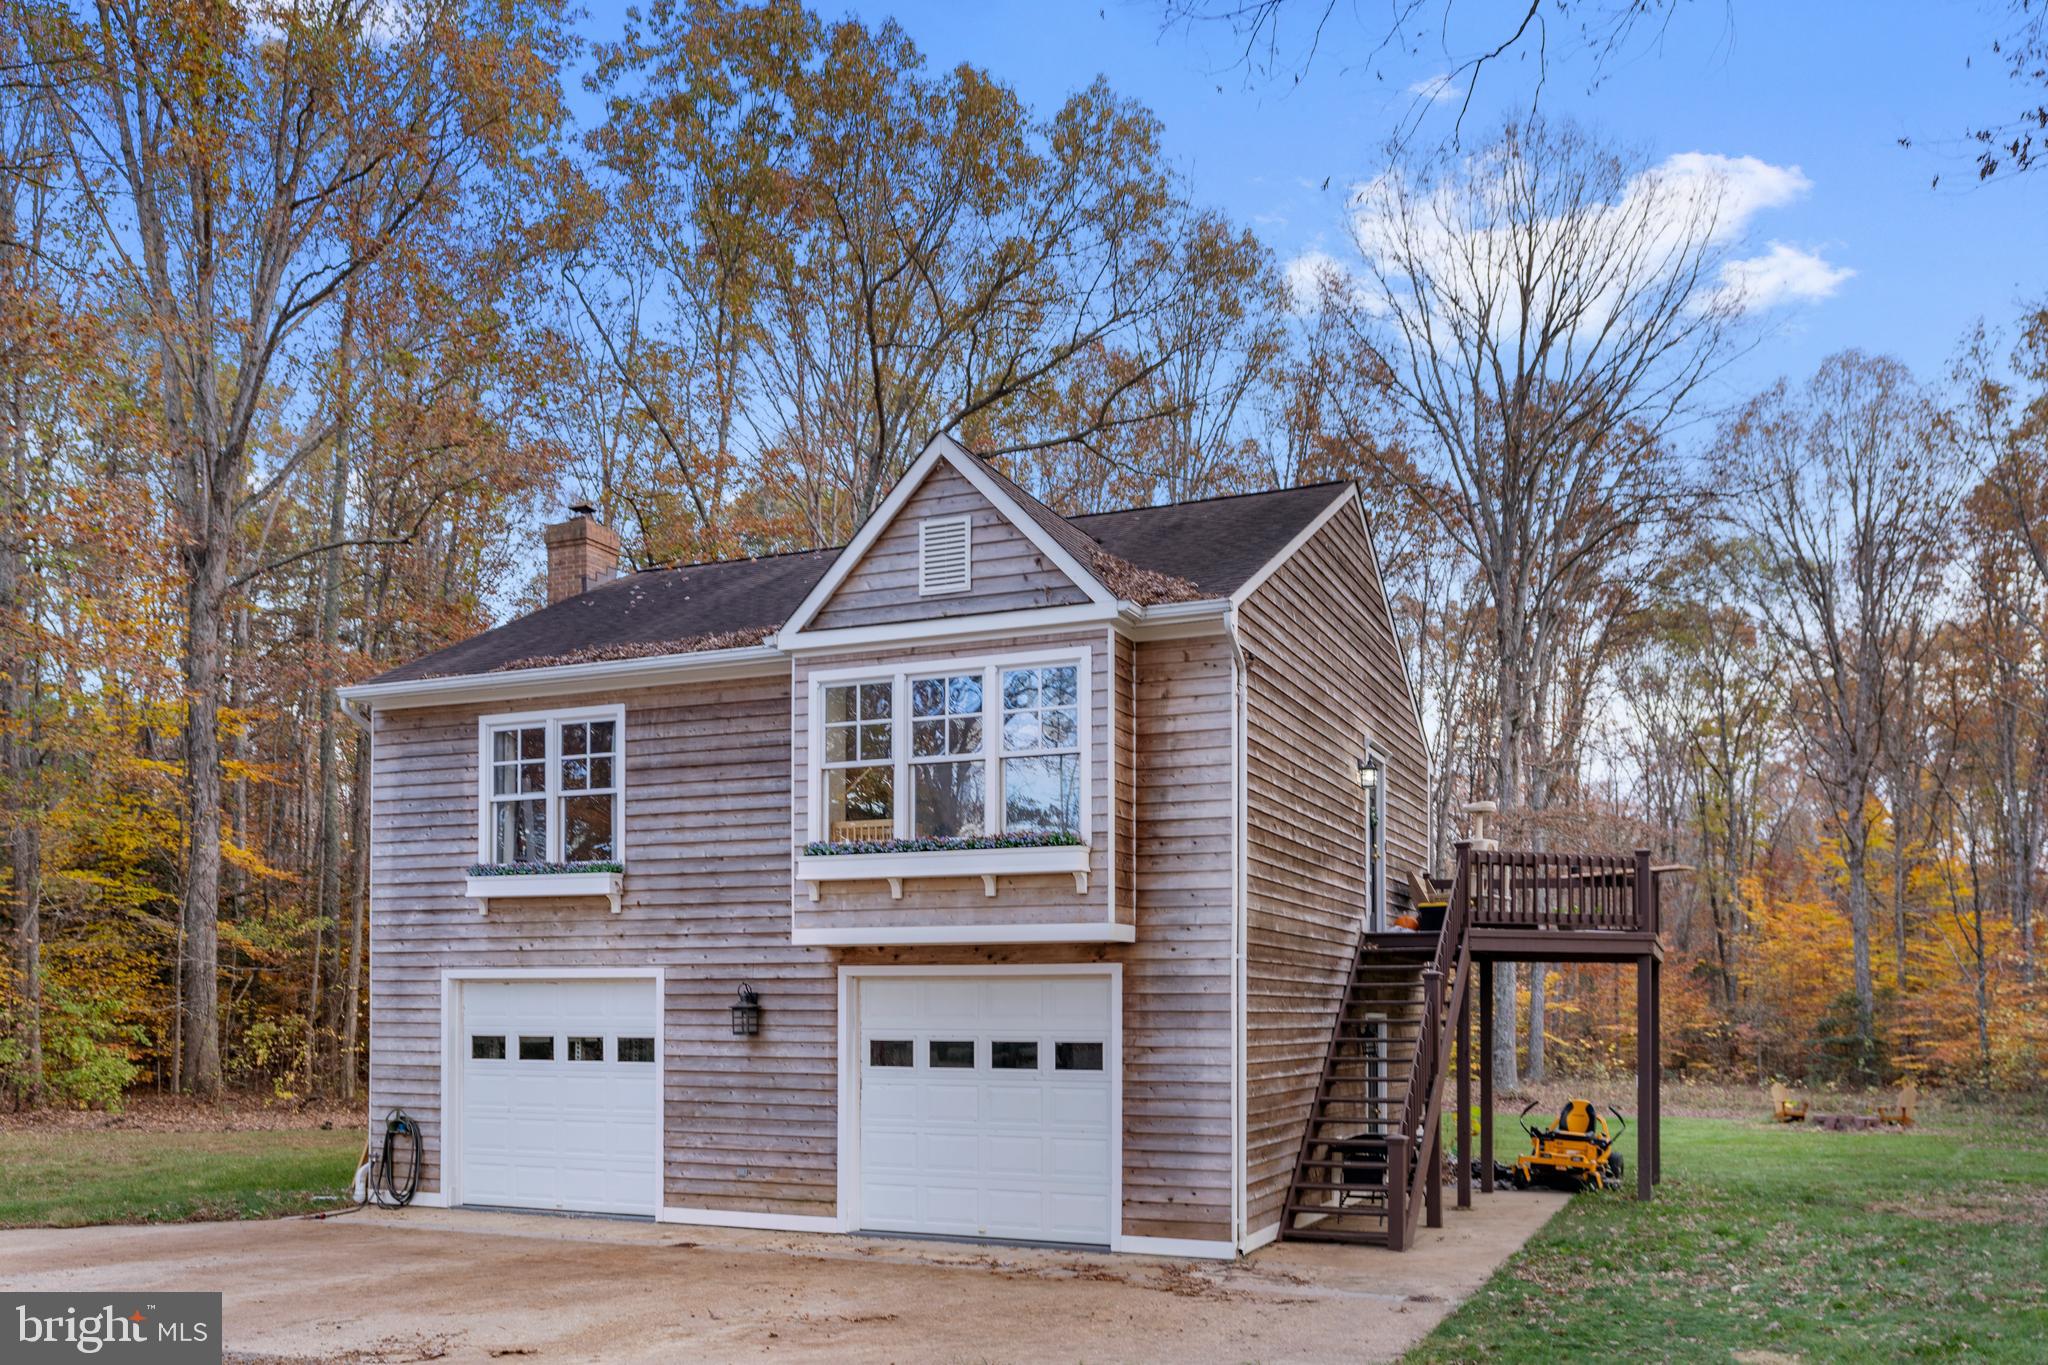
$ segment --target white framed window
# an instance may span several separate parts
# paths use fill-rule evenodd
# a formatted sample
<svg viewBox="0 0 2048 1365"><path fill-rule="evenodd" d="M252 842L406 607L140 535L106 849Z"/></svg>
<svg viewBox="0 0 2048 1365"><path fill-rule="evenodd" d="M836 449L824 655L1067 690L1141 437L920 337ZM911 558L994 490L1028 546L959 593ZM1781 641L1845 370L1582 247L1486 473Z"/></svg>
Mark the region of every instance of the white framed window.
<svg viewBox="0 0 2048 1365"><path fill-rule="evenodd" d="M1089 662L1085 651L950 660L886 669L830 670L813 676L810 838L834 843L917 838L975 838L1008 834L1071 834L1085 843L1089 833Z"/></svg>
<svg viewBox="0 0 2048 1365"><path fill-rule="evenodd" d="M624 710L618 706L481 717L479 721L479 861L483 863L624 861Z"/></svg>
<svg viewBox="0 0 2048 1365"><path fill-rule="evenodd" d="M822 690L822 786L832 840L839 841L885 840L896 836L896 766L895 685L893 679L848 681Z"/></svg>
<svg viewBox="0 0 2048 1365"><path fill-rule="evenodd" d="M928 596L965 592L971 587L971 517L967 515L924 518L919 524L919 594Z"/></svg>
<svg viewBox="0 0 2048 1365"><path fill-rule="evenodd" d="M1001 670L1003 824L1006 831L1039 833L1072 830L1078 827L1081 785L1080 718L1077 666L1069 662Z"/></svg>

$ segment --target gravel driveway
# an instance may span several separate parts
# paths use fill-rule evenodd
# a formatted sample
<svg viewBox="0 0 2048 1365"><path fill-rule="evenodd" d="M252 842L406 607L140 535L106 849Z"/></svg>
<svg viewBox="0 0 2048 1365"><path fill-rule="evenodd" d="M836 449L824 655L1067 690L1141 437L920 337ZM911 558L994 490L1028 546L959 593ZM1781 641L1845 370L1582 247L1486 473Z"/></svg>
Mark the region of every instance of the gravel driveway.
<svg viewBox="0 0 2048 1365"><path fill-rule="evenodd" d="M1474 1212L1446 1211L1447 1227L1404 1256L1370 1248L1277 1244L1236 1265L986 1246L708 1229L603 1220L424 1209L251 1223L0 1232L0 1282L12 1289L224 1290L229 1359L374 1361L455 1360L1295 1361L1392 1359L1420 1338L1564 1203L1564 1195L1507 1192L1476 1197Z"/></svg>

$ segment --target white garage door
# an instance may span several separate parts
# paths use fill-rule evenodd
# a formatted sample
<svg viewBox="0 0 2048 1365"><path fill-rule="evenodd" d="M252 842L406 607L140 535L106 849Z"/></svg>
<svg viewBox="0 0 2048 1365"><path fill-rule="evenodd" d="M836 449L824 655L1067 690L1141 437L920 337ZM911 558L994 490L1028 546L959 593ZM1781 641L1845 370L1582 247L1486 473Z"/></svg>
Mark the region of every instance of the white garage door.
<svg viewBox="0 0 2048 1365"><path fill-rule="evenodd" d="M657 1108L660 1090L657 1056L657 1005L653 980L472 981L462 984L459 1196L463 1204L652 1215L657 1201Z"/></svg>
<svg viewBox="0 0 2048 1365"><path fill-rule="evenodd" d="M1110 1241L1111 1216L1111 994L1107 977L906 976L864 978L859 986L860 1142L860 1222L867 1229L1102 1245Z"/></svg>

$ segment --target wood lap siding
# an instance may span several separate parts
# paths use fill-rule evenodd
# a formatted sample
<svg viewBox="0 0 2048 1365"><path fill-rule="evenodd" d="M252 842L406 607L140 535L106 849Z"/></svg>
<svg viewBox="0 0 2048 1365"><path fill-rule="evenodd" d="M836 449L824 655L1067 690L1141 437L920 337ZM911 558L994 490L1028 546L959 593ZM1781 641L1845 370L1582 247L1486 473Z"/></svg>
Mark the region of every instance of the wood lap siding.
<svg viewBox="0 0 2048 1365"><path fill-rule="evenodd" d="M1114 884L1112 916L1119 923L1135 923L1137 790L1136 749L1137 718L1135 644L1124 636L1114 635L1112 644L1113 664L1112 683L1114 708L1112 753L1114 757L1114 839L1112 869Z"/></svg>
<svg viewBox="0 0 2048 1365"><path fill-rule="evenodd" d="M1084 603L1089 598L1043 556L1042 552L955 470L940 462L810 624L809 629L833 629ZM971 515L971 588L964 592L926 597L918 594L919 523L929 516Z"/></svg>
<svg viewBox="0 0 2048 1365"><path fill-rule="evenodd" d="M1278 1220L1365 908L1365 809L1356 766L1369 742L1387 758L1386 847L1390 905L1406 904L1405 873L1427 866L1427 753L1404 683L1404 661L1387 617L1370 542L1355 508L1342 510L1244 603L1240 635L1249 657L1247 760L1247 1228L1256 1233Z"/></svg>
<svg viewBox="0 0 2048 1365"><path fill-rule="evenodd" d="M779 676L580 698L576 702L621 701L626 705L627 865L623 910L614 917L601 901L495 901L486 916L463 893L464 872L477 853L477 716L527 708L508 704L377 712L374 750L371 927L371 1111L403 1107L423 1124L427 1161L423 1189L441 1190L441 974L456 969L664 967L665 1204L828 1216L836 1205L836 969L829 954L789 942L789 681ZM730 1036L728 1006L743 979L760 990L767 1016L761 1037L747 1042Z"/></svg>
<svg viewBox="0 0 2048 1365"><path fill-rule="evenodd" d="M1136 942L1123 950L1125 962L1125 1233L1132 1235L1232 1241L1232 1074L1235 1050L1232 1019L1233 885L1233 673L1229 647L1221 638L1139 643L1133 655L1136 707Z"/></svg>

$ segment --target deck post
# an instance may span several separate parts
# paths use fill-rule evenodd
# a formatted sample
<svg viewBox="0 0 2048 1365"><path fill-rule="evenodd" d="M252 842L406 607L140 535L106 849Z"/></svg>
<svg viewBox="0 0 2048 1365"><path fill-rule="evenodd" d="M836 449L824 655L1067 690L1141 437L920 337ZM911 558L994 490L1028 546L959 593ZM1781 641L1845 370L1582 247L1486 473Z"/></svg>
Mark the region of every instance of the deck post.
<svg viewBox="0 0 2048 1365"><path fill-rule="evenodd" d="M1651 1200L1655 1156L1655 1104L1656 1078L1654 1072L1654 957L1645 955L1637 959L1636 989L1637 1003L1637 1150L1635 1163L1638 1200Z"/></svg>
<svg viewBox="0 0 2048 1365"><path fill-rule="evenodd" d="M1406 1196L1408 1173L1408 1136L1402 1133L1389 1135L1387 1143L1386 1194L1387 1244L1392 1251L1403 1251L1406 1244Z"/></svg>
<svg viewBox="0 0 2048 1365"><path fill-rule="evenodd" d="M1479 962L1479 1004L1478 1045L1475 1050L1479 1076L1480 1176L1482 1192L1491 1193L1495 1190L1494 1121L1492 1050L1494 999L1494 963L1487 958Z"/></svg>
<svg viewBox="0 0 2048 1365"><path fill-rule="evenodd" d="M1418 1041L1417 1065L1428 1064L1424 1076L1441 1074L1438 1070L1444 1059L1438 1056L1436 1050L1441 1028L1444 981L1443 973L1432 964L1423 972L1424 992L1423 1022ZM1441 1124L1440 1119L1434 1129L1419 1135L1418 1142L1423 1178L1425 1225L1436 1229L1442 1226L1441 1194L1442 1159ZM1442 1093L1433 1086L1424 1093L1421 1109L1426 1120L1430 1109L1429 1095Z"/></svg>
<svg viewBox="0 0 2048 1365"><path fill-rule="evenodd" d="M1651 1181L1653 1185L1661 1183L1662 1125L1662 962L1653 957L1651 970L1652 992L1652 1038L1651 1059L1653 1078L1651 1094L1654 1123L1651 1133L1650 1153Z"/></svg>
<svg viewBox="0 0 2048 1365"><path fill-rule="evenodd" d="M1471 1105L1472 1101L1471 984L1468 974L1466 989L1461 997L1458 1015L1455 1061L1456 1069L1456 1088L1455 1145L1457 1193L1456 1204L1459 1209L1471 1209Z"/></svg>

